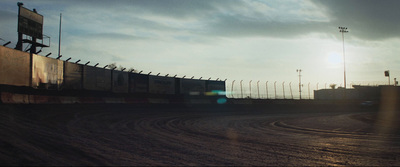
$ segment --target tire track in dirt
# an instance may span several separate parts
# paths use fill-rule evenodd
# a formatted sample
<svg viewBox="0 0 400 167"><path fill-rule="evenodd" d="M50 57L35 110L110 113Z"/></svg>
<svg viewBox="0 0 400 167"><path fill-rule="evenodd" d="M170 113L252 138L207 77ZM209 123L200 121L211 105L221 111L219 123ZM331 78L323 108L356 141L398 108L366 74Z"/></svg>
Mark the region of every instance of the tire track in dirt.
<svg viewBox="0 0 400 167"><path fill-rule="evenodd" d="M0 160L6 164L53 165L188 165L272 165L276 166L301 165L398 165L400 160L400 146L398 138L380 138L364 132L330 131L335 126L331 125L326 128L319 124L309 122L314 117L329 121L333 119L348 120L346 114L338 113L309 113L305 114L292 112L287 113L280 111L259 111L255 112L206 108L198 108L178 107L174 108L156 107L138 107L110 105L100 106L85 105L79 106L68 105L61 107L42 106L9 108L2 106L0 113L0 144L7 149L0 150ZM355 129L367 129L357 122ZM322 127L313 127L318 125Z"/></svg>

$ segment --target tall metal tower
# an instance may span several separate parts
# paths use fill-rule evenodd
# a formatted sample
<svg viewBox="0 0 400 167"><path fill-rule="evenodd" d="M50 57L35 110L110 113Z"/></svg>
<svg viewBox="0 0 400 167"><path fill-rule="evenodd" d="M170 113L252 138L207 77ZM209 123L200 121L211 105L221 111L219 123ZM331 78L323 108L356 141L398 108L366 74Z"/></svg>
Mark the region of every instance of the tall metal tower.
<svg viewBox="0 0 400 167"><path fill-rule="evenodd" d="M347 27L337 27L339 28L339 32L343 33L342 34L343 46L343 55L344 71L344 87L346 90L346 69L345 58L345 54L344 39L344 33L347 33L348 32Z"/></svg>

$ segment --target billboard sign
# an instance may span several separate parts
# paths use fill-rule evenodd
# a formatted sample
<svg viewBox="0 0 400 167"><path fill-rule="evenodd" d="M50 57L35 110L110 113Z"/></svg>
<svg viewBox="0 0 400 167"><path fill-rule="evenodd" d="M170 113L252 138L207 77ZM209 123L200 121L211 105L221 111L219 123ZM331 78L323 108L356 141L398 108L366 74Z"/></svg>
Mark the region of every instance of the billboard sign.
<svg viewBox="0 0 400 167"><path fill-rule="evenodd" d="M10 85L21 86L30 86L30 82L29 84L30 78L30 58L29 53L16 50L2 46L0 46L0 84Z"/></svg>
<svg viewBox="0 0 400 167"><path fill-rule="evenodd" d="M64 86L62 86L66 89L82 89L82 72L83 66L81 65L69 62L63 62L65 63L64 70Z"/></svg>
<svg viewBox="0 0 400 167"><path fill-rule="evenodd" d="M51 58L41 56L34 54L32 64L33 62L32 71L32 86L35 87L43 87L43 86L48 89L59 89L61 85L63 82L63 61Z"/></svg>
<svg viewBox="0 0 400 167"><path fill-rule="evenodd" d="M111 70L89 66L84 66L83 77L83 85L84 89L89 90L108 91L112 90L111 89Z"/></svg>
<svg viewBox="0 0 400 167"><path fill-rule="evenodd" d="M203 95L205 91L205 81L203 80L184 79L181 79L181 82L180 93L183 94L199 95Z"/></svg>
<svg viewBox="0 0 400 167"><path fill-rule="evenodd" d="M148 91L148 75L140 74L130 73L130 80L129 85L131 94L132 93L147 93Z"/></svg>
<svg viewBox="0 0 400 167"><path fill-rule="evenodd" d="M207 88L207 92L218 91L225 91L226 87L225 89L225 81L208 81Z"/></svg>
<svg viewBox="0 0 400 167"><path fill-rule="evenodd" d="M25 8L21 6L19 7L18 26L18 32L21 33L40 39L44 38L43 37L42 33L43 29L43 16L37 13Z"/></svg>
<svg viewBox="0 0 400 167"><path fill-rule="evenodd" d="M156 76L149 76L149 93L160 94L175 94L175 78L166 77Z"/></svg>
<svg viewBox="0 0 400 167"><path fill-rule="evenodd" d="M128 73L120 71L113 71L112 74L112 80L113 78L112 85L112 91L116 93L128 93L129 86L128 81Z"/></svg>

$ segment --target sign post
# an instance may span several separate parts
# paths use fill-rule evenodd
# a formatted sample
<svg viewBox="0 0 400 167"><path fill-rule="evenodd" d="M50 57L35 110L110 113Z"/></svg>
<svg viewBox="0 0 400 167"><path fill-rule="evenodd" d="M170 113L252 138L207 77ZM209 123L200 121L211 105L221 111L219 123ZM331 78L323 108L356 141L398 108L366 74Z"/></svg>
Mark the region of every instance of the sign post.
<svg viewBox="0 0 400 167"><path fill-rule="evenodd" d="M390 77L389 70L385 71L384 70L385 77L388 77L388 83L390 86Z"/></svg>

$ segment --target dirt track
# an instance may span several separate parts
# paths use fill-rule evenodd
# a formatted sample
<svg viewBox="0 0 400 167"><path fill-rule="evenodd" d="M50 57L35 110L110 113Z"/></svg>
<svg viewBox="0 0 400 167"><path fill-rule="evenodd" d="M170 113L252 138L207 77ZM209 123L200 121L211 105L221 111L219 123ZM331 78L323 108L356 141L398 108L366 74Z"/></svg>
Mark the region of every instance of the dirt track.
<svg viewBox="0 0 400 167"><path fill-rule="evenodd" d="M3 165L158 165L260 165L303 165L378 165L382 166L391 165L400 165L400 136L396 128L386 126L377 120L379 114L368 111L302 111L278 109L254 109L233 107L227 108L222 106L208 107L143 107L124 105L0 105L0 112L0 160Z"/></svg>

